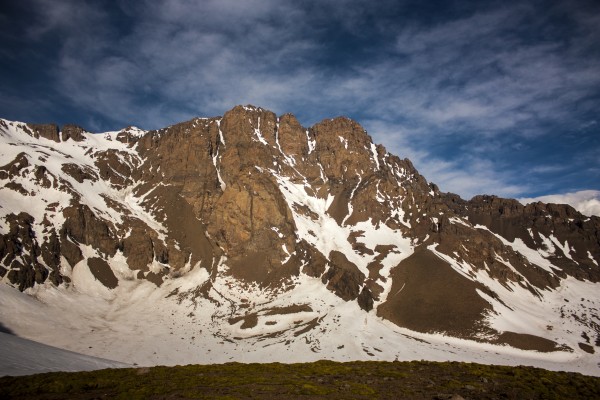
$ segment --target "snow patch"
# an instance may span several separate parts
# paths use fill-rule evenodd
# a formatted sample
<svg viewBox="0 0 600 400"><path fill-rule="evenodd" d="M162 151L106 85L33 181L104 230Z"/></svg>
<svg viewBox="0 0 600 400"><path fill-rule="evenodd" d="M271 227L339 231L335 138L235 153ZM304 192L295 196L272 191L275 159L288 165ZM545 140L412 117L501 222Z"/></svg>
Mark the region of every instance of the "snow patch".
<svg viewBox="0 0 600 400"><path fill-rule="evenodd" d="M257 128L254 129L254 134L257 138L259 142L265 145L268 145L268 143L262 135L261 131L260 130L260 117L258 117L258 124Z"/></svg>
<svg viewBox="0 0 600 400"><path fill-rule="evenodd" d="M377 146L373 143L370 144L370 149L372 154L374 163L376 164L376 168L379 170L380 169L380 165L377 153L376 147Z"/></svg>

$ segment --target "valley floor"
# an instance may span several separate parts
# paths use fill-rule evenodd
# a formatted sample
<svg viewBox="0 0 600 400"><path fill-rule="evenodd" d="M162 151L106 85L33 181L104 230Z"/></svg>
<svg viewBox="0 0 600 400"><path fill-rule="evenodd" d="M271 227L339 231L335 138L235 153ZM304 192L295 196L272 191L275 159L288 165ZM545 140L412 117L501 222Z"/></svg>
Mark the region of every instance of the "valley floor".
<svg viewBox="0 0 600 400"><path fill-rule="evenodd" d="M600 397L600 378L585 376L577 373L555 372L529 367L507 367L451 362L361 362L341 363L322 361L305 364L247 364L231 363L219 365L199 365L129 369L119 369L74 373L50 373L24 377L0 377L0 392L5 399L92 399L111 398L134 399L179 399L183 398L222 399L229 398L300 399L329 397L351 399L589 399Z"/></svg>

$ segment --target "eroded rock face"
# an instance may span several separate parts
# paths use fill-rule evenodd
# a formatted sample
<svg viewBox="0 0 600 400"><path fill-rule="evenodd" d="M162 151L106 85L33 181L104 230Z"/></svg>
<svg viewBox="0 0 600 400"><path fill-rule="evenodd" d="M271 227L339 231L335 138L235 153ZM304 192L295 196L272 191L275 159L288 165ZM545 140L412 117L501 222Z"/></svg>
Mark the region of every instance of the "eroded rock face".
<svg viewBox="0 0 600 400"><path fill-rule="evenodd" d="M69 124L62 127L61 137L62 141L66 141L70 139L74 141L79 142L85 140L84 129L76 125Z"/></svg>
<svg viewBox="0 0 600 400"><path fill-rule="evenodd" d="M42 137L56 142L60 142L60 138L58 126L54 124L28 124L32 131L35 138Z"/></svg>
<svg viewBox="0 0 600 400"><path fill-rule="evenodd" d="M0 177L4 180L12 180L13 177L18 176L23 176L22 171L26 168L30 166L29 160L27 156L24 152L20 152L12 161L0 167Z"/></svg>
<svg viewBox="0 0 600 400"><path fill-rule="evenodd" d="M41 254L41 250L32 226L33 221L33 217L26 213L21 213L17 215L11 214L6 217L6 222L8 225L9 233L0 236L0 246L1 272L2 276L6 276L8 280L22 290L44 282L48 277L50 272L42 263L40 259ZM55 275L59 271L52 269ZM53 279L60 280L56 275Z"/></svg>
<svg viewBox="0 0 600 400"><path fill-rule="evenodd" d="M369 170L375 162L371 156L371 148L372 142L363 127L354 121L344 117L340 117L335 119L325 120L315 125L312 129L312 133L316 139L315 151L328 179L333 180L335 184L343 184L342 181L353 180L357 176L361 176L366 166Z"/></svg>
<svg viewBox="0 0 600 400"><path fill-rule="evenodd" d="M115 235L109 224L97 216L88 206L79 204L65 209L63 213L65 220L61 230L61 236L75 243L79 243L91 246L109 258L114 255L118 247L118 243L115 239Z"/></svg>
<svg viewBox="0 0 600 400"><path fill-rule="evenodd" d="M600 218L594 216L587 218L568 205L535 203L524 206L515 200L501 198L494 196L476 196L469 201L465 201L454 195L446 195L444 201L454 212L467 218L474 225L481 224L510 242L521 241L528 247L534 249L541 249L549 253L547 258L558 267L557 273L561 276L570 275L580 279L584 279L596 282L600 280L600 270L597 264L600 254L599 240L600 236Z"/></svg>
<svg viewBox="0 0 600 400"><path fill-rule="evenodd" d="M362 287L365 277L355 264L349 261L344 254L338 251L332 251L329 256L330 260L330 266L328 270L322 277L323 283L327 283L327 287L333 291L346 301L353 300L359 297L361 287Z"/></svg>
<svg viewBox="0 0 600 400"><path fill-rule="evenodd" d="M131 229L129 236L124 239L122 243L122 251L124 256L126 257L128 266L133 270L139 270L143 272L148 270L148 266L152 263L155 253L155 248L152 236L147 232L146 227L142 222L136 219L130 221L128 225ZM157 256L160 262L166 261L168 264L168 256L164 257L160 252Z"/></svg>

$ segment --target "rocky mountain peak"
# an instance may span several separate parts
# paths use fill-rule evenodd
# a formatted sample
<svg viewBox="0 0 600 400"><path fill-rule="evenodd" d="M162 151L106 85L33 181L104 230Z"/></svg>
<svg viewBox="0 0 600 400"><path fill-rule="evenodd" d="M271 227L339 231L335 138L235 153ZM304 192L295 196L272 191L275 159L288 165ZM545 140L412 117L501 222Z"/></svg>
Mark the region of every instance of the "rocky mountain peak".
<svg viewBox="0 0 600 400"><path fill-rule="evenodd" d="M566 311L557 293L565 293L565 285L595 285L600 279L600 218L582 216L569 206L538 203L527 205L493 196L477 196L468 201L441 191L419 174L410 161L391 154L381 145L376 145L361 124L344 117L326 119L306 129L291 113L280 116L259 107L238 105L221 116L195 119L150 132L131 127L115 132L92 134L77 126L36 125L0 120L0 177L2 181L0 219L0 277L21 290L58 286L113 298L126 290L150 286L163 297L213 309L212 319L225 325L209 329L228 340L271 340L274 333L292 338L315 334L335 304L427 335L437 331L451 336L530 349L536 346L558 351L563 344L573 350L579 342L567 338L574 329L600 339L599 323L584 316L590 305L571 295L572 306ZM545 312L569 322L553 331L510 325L506 321ZM280 323L266 318L283 307L295 316ZM256 320L279 330L258 329Z"/></svg>

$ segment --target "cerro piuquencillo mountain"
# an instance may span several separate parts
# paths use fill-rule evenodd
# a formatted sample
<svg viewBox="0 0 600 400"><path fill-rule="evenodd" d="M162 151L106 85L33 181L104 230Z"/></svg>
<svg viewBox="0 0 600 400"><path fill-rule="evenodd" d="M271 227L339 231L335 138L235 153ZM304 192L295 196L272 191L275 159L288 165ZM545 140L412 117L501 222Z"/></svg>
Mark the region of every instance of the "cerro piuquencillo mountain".
<svg viewBox="0 0 600 400"><path fill-rule="evenodd" d="M354 318L371 317L409 331L467 339L480 343L506 344L519 349L572 354L593 359L600 343L599 297L584 295L597 291L600 278L600 218L583 216L568 205L534 203L525 206L514 200L482 195L466 201L454 194L443 193L419 174L408 159L401 159L375 143L358 123L344 117L324 120L307 129L291 114L279 115L255 106L237 106L220 117L195 119L150 132L133 127L94 135L79 127L31 124L0 120L0 202L0 274L4 282L41 299L41 291L57 290L67 298L72 291L113 299L138 287L165 294L162 299L212 310L207 315L192 318L210 320L210 331L225 344L286 338L276 343L305 340L316 354L327 342L324 326L333 315L320 306L316 290L324 290L352 309Z"/></svg>

